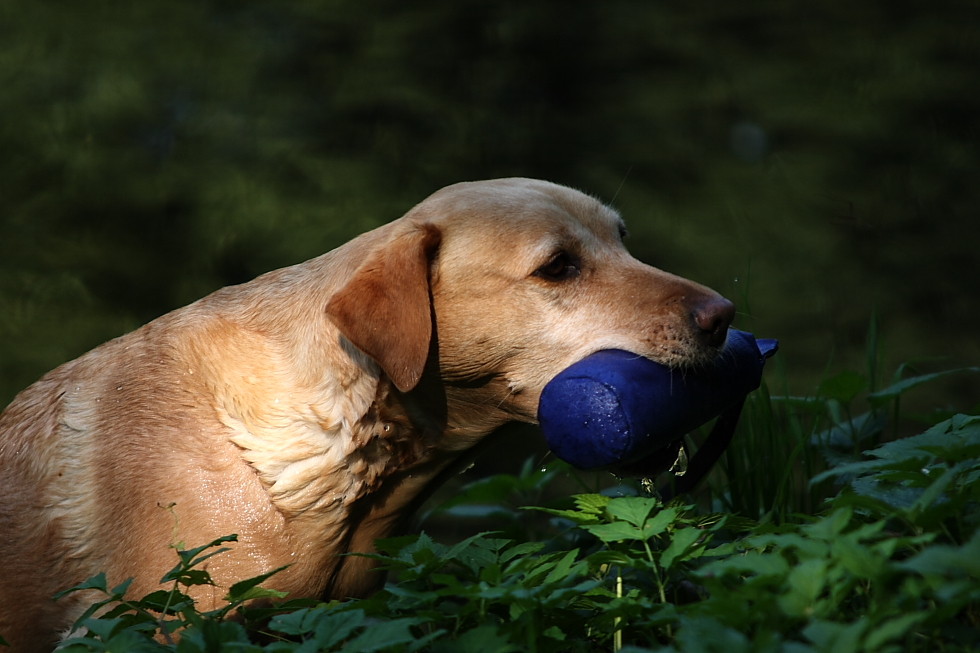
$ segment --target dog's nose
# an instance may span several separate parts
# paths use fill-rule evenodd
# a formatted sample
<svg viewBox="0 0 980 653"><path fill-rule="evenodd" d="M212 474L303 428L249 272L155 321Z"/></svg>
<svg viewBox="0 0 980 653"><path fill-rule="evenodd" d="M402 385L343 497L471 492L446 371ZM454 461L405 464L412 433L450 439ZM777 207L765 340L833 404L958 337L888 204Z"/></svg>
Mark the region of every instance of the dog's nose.
<svg viewBox="0 0 980 653"><path fill-rule="evenodd" d="M706 344L713 347L720 347L725 343L728 329L735 316L735 306L731 301L719 296L709 298L697 305L693 310L693 317L695 324L700 331L699 335Z"/></svg>

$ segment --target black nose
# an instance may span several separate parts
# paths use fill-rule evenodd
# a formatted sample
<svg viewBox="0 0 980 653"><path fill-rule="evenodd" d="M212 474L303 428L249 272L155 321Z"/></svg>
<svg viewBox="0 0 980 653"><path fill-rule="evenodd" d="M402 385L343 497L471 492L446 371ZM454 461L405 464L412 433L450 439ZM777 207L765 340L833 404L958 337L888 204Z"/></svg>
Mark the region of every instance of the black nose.
<svg viewBox="0 0 980 653"><path fill-rule="evenodd" d="M706 299L695 307L692 314L696 326L699 330L699 335L704 343L713 347L719 347L725 343L727 332L735 316L735 305L730 301L720 296Z"/></svg>

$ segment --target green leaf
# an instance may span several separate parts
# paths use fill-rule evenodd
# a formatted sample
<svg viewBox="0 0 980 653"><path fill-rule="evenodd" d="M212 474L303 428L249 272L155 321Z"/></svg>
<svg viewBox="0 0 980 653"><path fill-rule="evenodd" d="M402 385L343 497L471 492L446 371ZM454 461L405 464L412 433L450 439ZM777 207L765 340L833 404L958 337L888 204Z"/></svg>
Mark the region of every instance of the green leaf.
<svg viewBox="0 0 980 653"><path fill-rule="evenodd" d="M652 518L647 521L643 528L644 536L644 540L662 533L675 523L680 512L680 508L673 507L663 509Z"/></svg>
<svg viewBox="0 0 980 653"><path fill-rule="evenodd" d="M93 637L70 637L60 642L57 649L54 649L59 653L90 653L94 651L106 651L107 647L103 642Z"/></svg>
<svg viewBox="0 0 980 653"><path fill-rule="evenodd" d="M123 630L115 635L106 642L106 650L114 653L117 651L128 653L155 653L172 650L172 648L155 642L149 634L134 630Z"/></svg>
<svg viewBox="0 0 980 653"><path fill-rule="evenodd" d="M548 628L542 632L542 635L551 639L559 641L566 641L566 635L561 629L556 626L551 626L553 627Z"/></svg>
<svg viewBox="0 0 980 653"><path fill-rule="evenodd" d="M787 578L785 585L786 590L778 599L779 605L786 614L795 617L808 617L812 612L812 607L820 596L828 579L827 568L827 561L819 559L805 560L794 567Z"/></svg>
<svg viewBox="0 0 980 653"><path fill-rule="evenodd" d="M544 542L533 541L520 543L511 546L500 552L499 558L502 563L506 563L515 558L523 558L535 554L542 550L545 546Z"/></svg>
<svg viewBox="0 0 980 653"><path fill-rule="evenodd" d="M922 495L922 490L918 488L881 482L878 478L871 476L854 479L850 484L854 494L885 504L886 508L878 511L888 513L896 510L903 512L909 510Z"/></svg>
<svg viewBox="0 0 980 653"><path fill-rule="evenodd" d="M859 578L871 580L878 578L887 562L875 549L861 542L857 538L850 535L842 535L832 542L832 553L842 566Z"/></svg>
<svg viewBox="0 0 980 653"><path fill-rule="evenodd" d="M803 634L822 651L833 651L833 653L857 653L862 650L861 639L869 624L867 617L860 617L853 623L845 624L821 620L812 620L803 630Z"/></svg>
<svg viewBox="0 0 980 653"><path fill-rule="evenodd" d="M300 608L289 613L274 615L270 621L269 626L272 631L281 633L287 635L303 635L312 631L316 624L323 616L323 609Z"/></svg>
<svg viewBox="0 0 980 653"><path fill-rule="evenodd" d="M79 584L71 588L58 592L54 597L56 600L68 594L85 590L96 590L108 594L107 579L105 573L100 573L91 577ZM126 588L131 583L133 579L129 579L125 582Z"/></svg>
<svg viewBox="0 0 980 653"><path fill-rule="evenodd" d="M639 527L643 526L652 512L663 504L657 499L650 497L619 497L611 500L606 507L607 513L614 518ZM676 515L676 509L670 509Z"/></svg>
<svg viewBox="0 0 980 653"><path fill-rule="evenodd" d="M907 560L897 563L897 567L926 576L931 575L958 578L969 577L980 581L980 531L976 531L969 541L960 547L941 545L933 545Z"/></svg>
<svg viewBox="0 0 980 653"><path fill-rule="evenodd" d="M543 581L547 583L552 583L564 580L571 576L578 576L579 573L572 574L572 569L576 567L581 567L582 563L577 563L577 558L579 551L578 549L572 549L564 554L554 566Z"/></svg>
<svg viewBox="0 0 980 653"><path fill-rule="evenodd" d="M401 645L416 643L419 638L412 632L412 627L420 623L417 619L402 618L374 623L339 650L350 653L370 653Z"/></svg>
<svg viewBox="0 0 980 653"><path fill-rule="evenodd" d="M648 520L650 513L660 504L659 500L636 497L616 498L608 506L609 516L623 521L616 521L606 524L580 524L579 527L591 533L604 542L618 542L630 540L644 541L663 532L676 521L680 509L675 507L665 508Z"/></svg>
<svg viewBox="0 0 980 653"><path fill-rule="evenodd" d="M871 441L882 432L887 423L883 416L874 412L870 412L848 418L837 417L833 426L810 437L810 441L824 457L839 457L845 454L854 452L866 442Z"/></svg>
<svg viewBox="0 0 980 653"><path fill-rule="evenodd" d="M777 553L748 552L744 554L712 561L704 565L697 570L696 575L704 577L714 575L748 575L778 577L786 576L789 572L790 566L786 559Z"/></svg>
<svg viewBox="0 0 980 653"><path fill-rule="evenodd" d="M578 526L604 542L618 542L634 540L644 541L646 538L643 530L626 522L619 522L605 524L585 524Z"/></svg>
<svg viewBox="0 0 980 653"><path fill-rule="evenodd" d="M602 515L606 507L612 500L612 498L601 494L596 494L583 494L575 495L573 498L577 510L585 514Z"/></svg>
<svg viewBox="0 0 980 653"><path fill-rule="evenodd" d="M942 499L947 489L953 482L964 470L964 466L960 464L946 469L922 491L918 499L914 502L909 511L914 515L918 515L933 507L934 504Z"/></svg>
<svg viewBox="0 0 980 653"><path fill-rule="evenodd" d="M822 557L828 554L829 546L826 542L802 535L796 532L788 532L784 533L766 533L748 537L746 542L755 548L763 549L771 547L781 550L797 549L801 557Z"/></svg>
<svg viewBox="0 0 980 653"><path fill-rule="evenodd" d="M844 404L848 404L869 387L868 378L854 371L844 371L821 382L818 389L818 396L836 400Z"/></svg>
<svg viewBox="0 0 980 653"><path fill-rule="evenodd" d="M213 619L203 621L200 626L182 631L177 648L177 653L208 653L212 651L259 651L258 647L250 645L248 635L245 629L241 624L231 621Z"/></svg>
<svg viewBox="0 0 980 653"><path fill-rule="evenodd" d="M660 558L660 565L665 569L670 569L677 560L682 558L703 534L703 532L695 528L682 528L674 531L671 536L671 540L669 546L665 549Z"/></svg>
<svg viewBox="0 0 980 653"><path fill-rule="evenodd" d="M95 618L86 620L83 624L86 629L93 635L104 641L110 639L117 629L126 624L126 620L122 618Z"/></svg>
<svg viewBox="0 0 980 653"><path fill-rule="evenodd" d="M980 372L980 367L965 367L940 372L915 376L901 380L879 391L869 394L868 398L872 405L879 406L900 396L906 392L921 385L935 381L951 375L965 373L975 373Z"/></svg>
<svg viewBox="0 0 980 653"><path fill-rule="evenodd" d="M284 565L274 570L258 576L235 583L230 587L228 592L223 599L230 604L235 605L251 600L262 598L283 599L289 594L278 590L259 587L259 585L272 576L287 568L290 565Z"/></svg>
<svg viewBox="0 0 980 653"><path fill-rule="evenodd" d="M597 523L601 520L597 514L589 513L584 513L578 510L572 509L557 509L533 506L524 506L522 510L531 510L544 513L570 521L577 525L593 523Z"/></svg>
<svg viewBox="0 0 980 653"><path fill-rule="evenodd" d="M194 601L187 595L176 590L157 590L143 597L139 602L141 607L170 615L176 614L185 609L194 605Z"/></svg>
<svg viewBox="0 0 980 653"><path fill-rule="evenodd" d="M165 583L175 581L186 586L215 585L208 571L201 569L184 569L180 568L170 572L161 579L161 583Z"/></svg>
<svg viewBox="0 0 980 653"><path fill-rule="evenodd" d="M434 653L515 653L524 649L510 642L510 638L500 632L495 626L487 625L482 625L466 631L453 641L436 642L433 646Z"/></svg>
<svg viewBox="0 0 980 653"><path fill-rule="evenodd" d="M951 462L956 462L977 456L980 451L980 417L958 415L937 424L920 434L892 441L868 452L867 455L894 462L910 460L914 461L931 459L939 456Z"/></svg>
<svg viewBox="0 0 980 653"><path fill-rule="evenodd" d="M801 529L805 535L827 541L831 541L837 538L847 527L850 523L853 516L853 511L849 508L837 508L831 513L818 519L812 523L802 526Z"/></svg>
<svg viewBox="0 0 980 653"><path fill-rule="evenodd" d="M615 550L604 548L589 555L586 560L592 569L598 569L607 566L619 565L620 566L634 566L640 563L639 561L624 551Z"/></svg>
<svg viewBox="0 0 980 653"><path fill-rule="evenodd" d="M711 617L703 616L695 617L681 617L680 626L677 636L677 643L681 651L696 651L704 653L738 653L747 652L753 650L745 634Z"/></svg>
<svg viewBox="0 0 980 653"><path fill-rule="evenodd" d="M365 625L365 613L361 610L347 610L332 613L323 608L303 609L290 613L274 616L270 622L270 629L286 635L310 637L320 649L329 649L344 641L356 630Z"/></svg>
<svg viewBox="0 0 980 653"><path fill-rule="evenodd" d="M904 638L914 632L914 628L931 616L928 612L912 612L885 621L868 632L864 642L864 649L871 651L877 650L893 640Z"/></svg>
<svg viewBox="0 0 980 653"><path fill-rule="evenodd" d="M535 506L526 506L521 509L538 511L571 521L577 525L597 523L604 517L606 507L613 499L607 496L599 494L582 494L573 496L573 501L576 507L572 509L554 509Z"/></svg>
<svg viewBox="0 0 980 653"><path fill-rule="evenodd" d="M206 550L217 547L226 542L237 542L238 536L235 534L220 537L204 545L191 549L184 550L178 549L177 552L179 557L186 565L193 566L213 556L226 551L230 549L225 547L221 547L205 555L200 555Z"/></svg>
<svg viewBox="0 0 980 653"><path fill-rule="evenodd" d="M280 600L288 597L288 592L278 590L270 588L258 587L254 587L233 597L226 595L226 599L232 605L234 605L257 599L269 599Z"/></svg>
<svg viewBox="0 0 980 653"><path fill-rule="evenodd" d="M492 538L493 532L481 532L467 538L449 548L444 550L440 557L443 561L448 561L459 557L462 552L467 551L478 550L485 552L493 551L495 553L510 543L510 540L499 538Z"/></svg>

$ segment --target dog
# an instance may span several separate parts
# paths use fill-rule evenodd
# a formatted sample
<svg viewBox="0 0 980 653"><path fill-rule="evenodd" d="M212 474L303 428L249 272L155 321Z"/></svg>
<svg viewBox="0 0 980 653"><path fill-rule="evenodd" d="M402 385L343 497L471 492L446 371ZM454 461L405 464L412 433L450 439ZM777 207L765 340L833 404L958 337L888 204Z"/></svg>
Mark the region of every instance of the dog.
<svg viewBox="0 0 980 653"><path fill-rule="evenodd" d="M84 591L53 601L53 594L104 571L111 586L131 577L133 597L153 591L175 561L174 542L198 545L234 532L239 541L206 564L218 587L196 588L194 597L203 610L219 605L228 585L285 566L265 584L298 597L342 598L368 595L383 581L370 558L341 554L371 551L374 540L390 535L455 461L501 425L512 421L534 423L541 388L563 368L601 349L624 349L670 366L693 367L712 361L724 344L735 307L713 290L634 260L623 245L625 227L617 212L582 192L544 181L515 178L454 184L435 193L401 217L317 258L215 292L57 368L18 395L0 417L0 633L16 651L50 650L88 605Z"/></svg>

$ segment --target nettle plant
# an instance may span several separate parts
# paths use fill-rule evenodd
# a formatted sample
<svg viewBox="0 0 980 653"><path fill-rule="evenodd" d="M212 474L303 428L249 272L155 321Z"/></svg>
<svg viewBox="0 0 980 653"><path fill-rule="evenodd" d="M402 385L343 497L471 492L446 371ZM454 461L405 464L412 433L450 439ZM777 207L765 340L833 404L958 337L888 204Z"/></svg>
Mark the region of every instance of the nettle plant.
<svg viewBox="0 0 980 653"><path fill-rule="evenodd" d="M96 591L105 598L79 619L75 633L60 646L61 651L466 651L471 653L582 651L972 651L980 645L980 416L954 415L911 437L888 440L901 395L938 377L930 375L899 379L882 391L861 386L851 374L825 382L819 397L804 400L770 396L765 388L750 398L741 430L712 483L690 503L677 499L667 504L628 485L567 497L564 506L521 509L518 504L539 502L543 488L572 473L558 464L543 470L529 463L518 476L501 475L479 481L438 510L455 518L492 513L508 533L482 533L448 545L423 534L380 541L374 558L391 574L387 587L368 599L337 602L291 601L261 586L274 572L229 587L225 608L199 613L185 589L212 581L200 565L235 539L233 535L178 554L178 563L163 580L167 587L138 600L126 597L127 584L109 588L101 575L65 592Z"/></svg>

